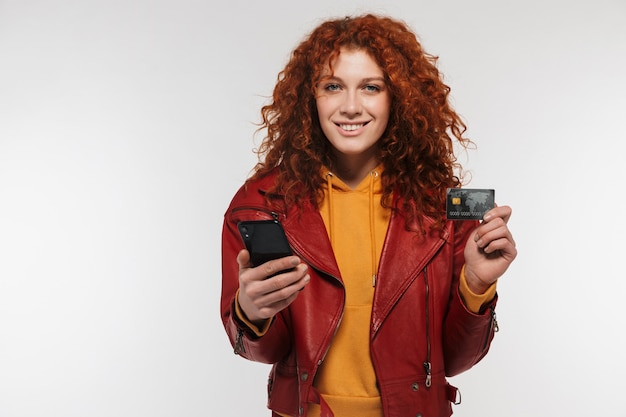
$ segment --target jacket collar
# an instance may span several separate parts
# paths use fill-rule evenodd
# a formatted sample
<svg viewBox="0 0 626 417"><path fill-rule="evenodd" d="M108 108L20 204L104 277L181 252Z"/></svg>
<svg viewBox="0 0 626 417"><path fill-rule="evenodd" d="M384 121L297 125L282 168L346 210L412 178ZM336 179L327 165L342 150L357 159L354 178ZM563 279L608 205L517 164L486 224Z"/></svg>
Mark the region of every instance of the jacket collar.
<svg viewBox="0 0 626 417"><path fill-rule="evenodd" d="M311 266L341 281L340 273L322 217L310 202L305 202L303 211L301 211L293 205L285 210L285 214L280 220L283 225L285 232L290 243L294 250L310 262ZM260 195L264 198L267 191L274 183L276 176L275 171L260 179L257 184Z"/></svg>

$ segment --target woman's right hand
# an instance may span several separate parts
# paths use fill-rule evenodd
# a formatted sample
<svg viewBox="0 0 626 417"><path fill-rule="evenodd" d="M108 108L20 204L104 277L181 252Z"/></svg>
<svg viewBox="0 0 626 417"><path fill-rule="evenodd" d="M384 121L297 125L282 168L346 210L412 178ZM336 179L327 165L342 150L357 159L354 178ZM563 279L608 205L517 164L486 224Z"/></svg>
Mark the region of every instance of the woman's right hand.
<svg viewBox="0 0 626 417"><path fill-rule="evenodd" d="M239 267L239 289L238 302L241 309L249 321L259 327L267 320L291 304L296 298L298 294L310 282L310 276L307 272L309 267L296 256L289 256L267 262L254 268L250 262L249 252L244 249L238 253L237 260ZM276 275L278 271L289 270Z"/></svg>

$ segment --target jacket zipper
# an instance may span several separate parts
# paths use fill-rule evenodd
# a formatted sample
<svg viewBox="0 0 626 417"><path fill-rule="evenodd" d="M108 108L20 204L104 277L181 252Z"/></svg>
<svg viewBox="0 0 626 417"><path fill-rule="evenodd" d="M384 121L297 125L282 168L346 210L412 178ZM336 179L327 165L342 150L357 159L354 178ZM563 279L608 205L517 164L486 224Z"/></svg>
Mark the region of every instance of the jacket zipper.
<svg viewBox="0 0 626 417"><path fill-rule="evenodd" d="M343 319L345 307L345 288L344 286L343 297L343 303L344 307L342 307L340 316L339 317L337 323L335 327L329 343L320 359L318 360L317 365L313 373L316 374L319 367L324 361L330 348L330 346L337 333ZM333 278L338 282L341 283L339 279L333 275L327 274Z"/></svg>
<svg viewBox="0 0 626 417"><path fill-rule="evenodd" d="M235 354L240 355L246 352L245 347L243 341L243 337L244 333L243 329L239 328L237 330L236 344L235 342L234 352Z"/></svg>
<svg viewBox="0 0 626 417"><path fill-rule="evenodd" d="M487 348L491 335L499 331L499 327L498 325L497 318L494 306L490 306L490 314L491 318L490 325L485 338L483 346L483 351Z"/></svg>
<svg viewBox="0 0 626 417"><path fill-rule="evenodd" d="M427 355L426 360L423 365L426 373L426 377L425 384L427 388L430 388L432 383L432 375L431 352L430 327L429 306L430 302L429 301L430 296L429 293L430 292L427 271L426 266L423 271L424 280L425 284L425 310L426 332L427 351Z"/></svg>
<svg viewBox="0 0 626 417"><path fill-rule="evenodd" d="M269 210L264 207L245 206L241 207L237 207L231 210L231 217L234 213L242 211L253 211L265 213L275 220L280 221L281 216L283 217L281 218L286 218L286 214L282 213L282 215L276 212L274 211Z"/></svg>

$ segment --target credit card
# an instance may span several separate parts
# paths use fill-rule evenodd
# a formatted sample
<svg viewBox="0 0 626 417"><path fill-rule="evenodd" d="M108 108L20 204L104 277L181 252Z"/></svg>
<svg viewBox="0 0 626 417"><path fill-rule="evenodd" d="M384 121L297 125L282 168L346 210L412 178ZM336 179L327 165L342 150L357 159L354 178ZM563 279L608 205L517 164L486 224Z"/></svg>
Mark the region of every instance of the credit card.
<svg viewBox="0 0 626 417"><path fill-rule="evenodd" d="M450 220L482 220L484 214L495 206L495 190L491 189L448 188L446 200L446 218Z"/></svg>

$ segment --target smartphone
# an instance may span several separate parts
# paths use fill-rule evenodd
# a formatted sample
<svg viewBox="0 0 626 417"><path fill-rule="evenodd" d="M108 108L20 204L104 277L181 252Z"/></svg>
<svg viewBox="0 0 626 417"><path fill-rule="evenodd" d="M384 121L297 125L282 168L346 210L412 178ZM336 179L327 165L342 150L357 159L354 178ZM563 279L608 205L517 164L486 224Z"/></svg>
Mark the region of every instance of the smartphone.
<svg viewBox="0 0 626 417"><path fill-rule="evenodd" d="M242 221L238 223L238 229L245 246L250 254L250 259L253 266L258 266L270 260L292 255L292 251L282 226L277 220L256 220L252 221Z"/></svg>

